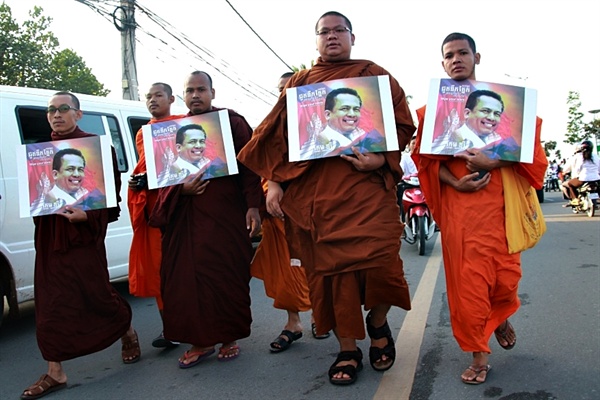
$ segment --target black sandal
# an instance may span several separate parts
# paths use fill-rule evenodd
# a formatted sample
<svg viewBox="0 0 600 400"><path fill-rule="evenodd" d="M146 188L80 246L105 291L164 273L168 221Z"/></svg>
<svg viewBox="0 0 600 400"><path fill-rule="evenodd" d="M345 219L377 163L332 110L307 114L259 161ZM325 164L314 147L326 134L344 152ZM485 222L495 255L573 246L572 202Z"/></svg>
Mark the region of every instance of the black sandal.
<svg viewBox="0 0 600 400"><path fill-rule="evenodd" d="M349 385L355 382L357 379L358 372L362 370L363 366L362 360L363 356L362 351L358 347L356 351L343 351L338 354L336 360L331 366L328 373L330 383L337 385ZM343 361L356 361L357 365L356 367L352 365L338 366L336 365ZM347 375L349 375L350 379L337 379L333 377L340 372Z"/></svg>
<svg viewBox="0 0 600 400"><path fill-rule="evenodd" d="M279 336L270 344L270 351L276 353L284 351L288 349L294 341L299 340L303 335L302 331L295 333L288 330L283 330ZM287 337L287 341L283 336Z"/></svg>
<svg viewBox="0 0 600 400"><path fill-rule="evenodd" d="M378 347L372 346L369 349L369 360L373 369L381 372L389 370L394 364L396 356L396 351L393 338L391 334L391 331L387 321L381 327L377 328L373 327L370 322L371 318L371 313L369 312L366 318L367 331L371 339L378 339L387 338L387 344L383 349ZM382 368L376 367L376 363L381 361L383 355L385 355L390 363Z"/></svg>

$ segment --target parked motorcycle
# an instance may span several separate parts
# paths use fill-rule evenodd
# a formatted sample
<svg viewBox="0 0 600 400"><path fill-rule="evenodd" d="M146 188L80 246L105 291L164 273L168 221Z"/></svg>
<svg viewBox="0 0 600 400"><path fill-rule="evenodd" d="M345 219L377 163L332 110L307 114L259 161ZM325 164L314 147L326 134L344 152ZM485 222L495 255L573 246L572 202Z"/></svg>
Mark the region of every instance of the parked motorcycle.
<svg viewBox="0 0 600 400"><path fill-rule="evenodd" d="M425 244L427 240L431 239L435 231L435 224L425 200L423 193L419 186L419 180L417 176L410 175L402 178L407 186L402 195L402 203L404 214L405 227L404 228L404 240L409 244L417 243L417 246L419 255L424 255L425 251Z"/></svg>
<svg viewBox="0 0 600 400"><path fill-rule="evenodd" d="M584 212L590 217L594 216L595 212L598 208L599 194L599 180L594 182L585 182L582 186L577 189L578 193L577 198L577 204L569 203L564 207L571 207L573 212L573 213L577 213Z"/></svg>

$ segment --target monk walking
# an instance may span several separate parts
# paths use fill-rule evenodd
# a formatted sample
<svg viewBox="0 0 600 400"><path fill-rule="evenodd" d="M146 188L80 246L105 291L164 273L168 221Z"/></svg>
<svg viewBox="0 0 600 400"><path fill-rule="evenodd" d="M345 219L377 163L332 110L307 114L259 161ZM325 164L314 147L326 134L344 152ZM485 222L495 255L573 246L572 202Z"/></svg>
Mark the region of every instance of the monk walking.
<svg viewBox="0 0 600 400"><path fill-rule="evenodd" d="M105 239L108 223L116 221L119 215L119 208L84 211L76 207L66 206L63 213L34 217L35 231L34 241L36 250L34 283L35 293L36 333L39 348L48 365L48 371L22 393L21 399L37 399L51 392L65 388L67 384L67 376L61 362L106 349L121 337L122 343L122 361L127 364L137 362L141 354L137 335L131 325L132 313L129 305L110 284L107 266ZM57 92L48 102L47 117L52 129L51 137L53 141L94 136L79 129L77 122L83 116L78 98L69 92ZM115 154L113 149L113 165L116 193L120 202L119 193L121 182Z"/></svg>
<svg viewBox="0 0 600 400"><path fill-rule="evenodd" d="M193 346L182 355L179 361L179 368L191 368L215 352L215 345L220 344L218 359L222 361L232 360L239 356L240 349L236 341L249 336L252 319L250 307L250 263L253 252L251 240L260 230L260 218L258 209L263 199L260 178L242 165L239 165L239 174L202 181L202 172L196 173L192 181L159 189L158 199L150 218L150 224L162 230L161 292L164 303L164 335L167 340L189 343ZM204 72L196 71L187 77L184 86L184 98L192 116L220 110L211 105L215 94L210 75ZM228 110L234 145L236 153L246 144L252 134L252 130L244 118L232 110Z"/></svg>
<svg viewBox="0 0 600 400"><path fill-rule="evenodd" d="M510 169L525 178L531 186L541 189L547 165L545 153L540 143L541 121L538 117L535 139L534 161L530 164L491 159L483 152L476 149L469 149L470 154L453 157L425 154L418 154L421 144L423 123L426 111L424 107L417 111L419 126L416 149L416 156L421 187L441 232L444 265L446 274L448 302L454 336L463 351L472 352L473 358L471 364L460 376L465 384L480 384L485 382L489 371L489 338L494 333L501 347L508 350L515 346L517 337L514 328L507 319L519 309L518 284L521 277L520 253L509 254L505 225L505 213L503 171ZM462 33L452 33L445 38L442 44L442 66L450 78L457 81L475 80L475 67L481 60L472 37ZM483 178L477 180L480 170L487 171Z"/></svg>
<svg viewBox="0 0 600 400"><path fill-rule="evenodd" d="M128 196L127 203L133 230L133 235L129 258L129 290L132 295L139 297L155 297L162 322L163 316L163 303L160 290L161 234L160 229L148 226L148 218L156 202L158 190L149 190L147 185L146 162L143 140L142 128L136 133L136 148L139 156L138 162L128 183ZM146 97L146 105L152 117L150 124L184 117L182 115L171 115L171 106L174 100L171 86L165 83L159 82L151 85ZM179 343L166 340L162 332L153 340L152 345L157 348L174 347Z"/></svg>
<svg viewBox="0 0 600 400"><path fill-rule="evenodd" d="M318 333L323 334L333 329L341 351L327 373L332 384L343 385L354 383L362 366L362 352L355 342L366 337L361 304L368 311L366 325L371 341L368 360L376 371L387 371L395 362L395 346L387 320L387 314L392 304L410 310L410 298L399 253L402 228L396 201L396 185L401 179L399 151L379 153L361 153L354 147L354 155L325 158L296 163L289 162L287 134L288 112L296 112L286 108L287 95L283 95L263 122L257 127L251 140L238 156L239 160L264 178L287 185L280 202L267 203L267 211L274 217L285 218L286 230L293 237L289 244L291 257L301 259L306 271L312 305ZM389 75L398 141L403 149L415 130L403 90L395 79L383 68L368 60L351 60L350 55L355 38L350 21L342 14L333 11L322 14L315 26L316 42L320 57L311 69L297 72L288 83L288 88L332 80L363 76Z"/></svg>
<svg viewBox="0 0 600 400"><path fill-rule="evenodd" d="M304 334L299 312L311 310L308 285L305 272L300 259L290 259L284 225L283 220L272 217L267 213L262 219L262 239L257 249L251 265L251 273L253 277L263 280L267 296L274 299L273 307L285 310L288 316L287 322L279 336L270 343L270 351L276 353L287 350L293 342L300 339ZM267 202L274 201L278 203L283 193L281 186L276 182L263 180L263 188L266 194ZM286 72L280 77L277 87L281 94L294 72ZM329 332L317 335L316 326L311 316L311 331L314 339L325 339L330 336Z"/></svg>

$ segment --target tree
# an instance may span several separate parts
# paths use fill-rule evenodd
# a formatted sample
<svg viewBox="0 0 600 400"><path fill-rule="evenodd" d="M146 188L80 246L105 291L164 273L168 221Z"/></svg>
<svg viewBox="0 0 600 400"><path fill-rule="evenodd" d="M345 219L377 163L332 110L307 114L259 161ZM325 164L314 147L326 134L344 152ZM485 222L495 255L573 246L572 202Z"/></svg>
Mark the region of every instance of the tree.
<svg viewBox="0 0 600 400"><path fill-rule="evenodd" d="M568 107L568 117L566 138L563 142L570 144L575 144L579 143L586 138L586 137L583 131L583 113L579 111L581 104L579 96L579 92L573 91L569 91L567 102Z"/></svg>
<svg viewBox="0 0 600 400"><path fill-rule="evenodd" d="M600 119L596 118L595 119L588 123L584 125L583 129L585 133L584 136L587 138L595 138L597 143L600 139Z"/></svg>
<svg viewBox="0 0 600 400"><path fill-rule="evenodd" d="M547 141L549 142L545 142L543 146L544 146L544 150L547 157L549 157L551 152L552 151L556 150L557 142L555 141Z"/></svg>
<svg viewBox="0 0 600 400"><path fill-rule="evenodd" d="M55 86L63 90L82 93L81 88L86 87L86 93L102 96L106 96L110 91L105 89L103 85L97 80L80 56L70 49L66 49L58 53L53 59L50 68L56 78Z"/></svg>
<svg viewBox="0 0 600 400"><path fill-rule="evenodd" d="M20 26L13 18L10 7L3 2L0 6L0 84L25 87L32 87L74 91L75 92L105 96L109 93L91 72L82 59L72 50L59 51L59 41L49 29L52 19L42 15L43 9L36 6L29 13L30 18Z"/></svg>

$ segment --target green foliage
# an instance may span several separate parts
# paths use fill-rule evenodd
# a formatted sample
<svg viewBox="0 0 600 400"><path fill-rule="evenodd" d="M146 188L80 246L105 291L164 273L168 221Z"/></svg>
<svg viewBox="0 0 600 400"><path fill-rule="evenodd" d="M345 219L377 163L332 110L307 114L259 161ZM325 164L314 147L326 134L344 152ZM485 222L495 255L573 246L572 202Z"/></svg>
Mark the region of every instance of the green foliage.
<svg viewBox="0 0 600 400"><path fill-rule="evenodd" d="M550 152L556 150L557 142L555 141L548 141L543 144L545 153L547 157L550 157Z"/></svg>
<svg viewBox="0 0 600 400"><path fill-rule="evenodd" d="M293 72L297 72L301 70L306 70L307 68L305 64L300 64L300 66L299 67L293 66L292 67ZM315 61L313 60L311 60L310 65L311 69L314 65Z"/></svg>
<svg viewBox="0 0 600 400"><path fill-rule="evenodd" d="M600 140L600 118L599 120L597 116L595 119L588 123L583 126L583 131L584 129L585 135L583 135L587 138L596 138L597 141Z"/></svg>
<svg viewBox="0 0 600 400"><path fill-rule="evenodd" d="M570 144L575 144L579 143L586 138L583 131L583 121L582 121L584 114L579 111L581 104L579 92L573 91L569 91L567 102L568 107L568 117L566 138L565 138L564 142Z"/></svg>
<svg viewBox="0 0 600 400"><path fill-rule="evenodd" d="M0 6L0 84L25 87L33 87L60 90L67 90L82 93L105 96L109 93L91 72L82 59L72 50L59 50L59 41L49 29L52 19L42 15L43 9L36 6L29 13L29 19L20 26L13 18L10 7L3 2Z"/></svg>

